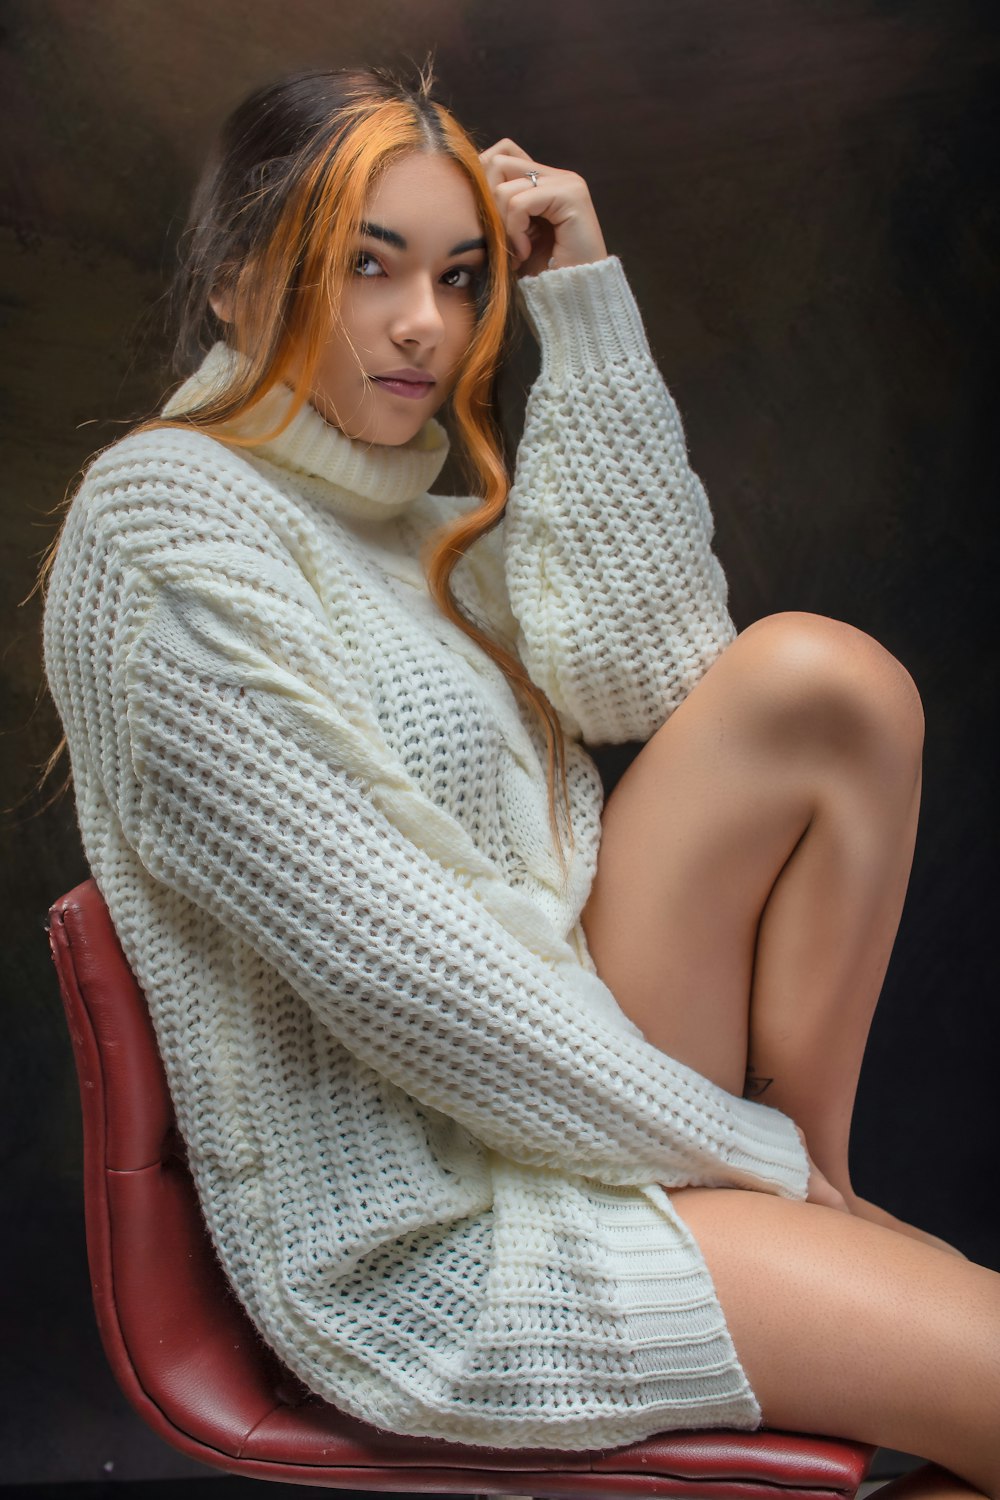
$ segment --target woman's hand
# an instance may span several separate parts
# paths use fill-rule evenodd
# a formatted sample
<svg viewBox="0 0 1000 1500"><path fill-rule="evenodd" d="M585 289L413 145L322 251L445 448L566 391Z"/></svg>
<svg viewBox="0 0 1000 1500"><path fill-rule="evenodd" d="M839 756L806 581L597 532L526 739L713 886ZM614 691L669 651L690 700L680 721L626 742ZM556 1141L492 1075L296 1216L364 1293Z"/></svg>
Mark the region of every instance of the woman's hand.
<svg viewBox="0 0 1000 1500"><path fill-rule="evenodd" d="M819 1204L849 1213L850 1209L844 1197L828 1180L816 1165L809 1154L807 1142L801 1127L795 1125L808 1159L810 1172L806 1201Z"/></svg>
<svg viewBox="0 0 1000 1500"><path fill-rule="evenodd" d="M577 173L537 163L513 141L506 137L479 154L511 243L518 278L534 275L547 269L584 264L609 257L586 182ZM525 175L529 170L537 173L537 186Z"/></svg>

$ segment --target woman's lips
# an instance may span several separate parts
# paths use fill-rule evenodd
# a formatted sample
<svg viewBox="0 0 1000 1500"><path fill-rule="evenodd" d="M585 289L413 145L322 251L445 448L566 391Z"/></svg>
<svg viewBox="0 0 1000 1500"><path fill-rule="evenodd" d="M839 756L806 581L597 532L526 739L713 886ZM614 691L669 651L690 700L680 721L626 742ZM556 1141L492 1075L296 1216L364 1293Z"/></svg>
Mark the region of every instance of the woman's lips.
<svg viewBox="0 0 1000 1500"><path fill-rule="evenodd" d="M410 399L418 399L427 395L434 387L435 381L415 382L377 377L372 377L375 383L392 393Z"/></svg>

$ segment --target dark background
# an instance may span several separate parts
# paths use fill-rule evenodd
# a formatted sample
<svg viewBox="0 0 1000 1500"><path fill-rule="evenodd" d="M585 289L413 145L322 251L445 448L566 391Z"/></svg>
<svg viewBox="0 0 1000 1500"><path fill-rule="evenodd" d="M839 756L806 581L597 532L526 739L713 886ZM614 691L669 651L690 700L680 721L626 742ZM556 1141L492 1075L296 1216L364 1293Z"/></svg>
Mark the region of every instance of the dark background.
<svg viewBox="0 0 1000 1500"><path fill-rule="evenodd" d="M234 0L8 0L1 15L0 116L9 159L0 218L4 455L2 692L5 1013L3 1288L12 1295L0 1446L3 1483L136 1478L201 1473L142 1430L107 1375L91 1317L82 1227L79 1120L72 1061L42 927L48 904L86 875L70 796L48 807L32 787L61 730L40 682L40 602L26 598L60 503L87 457L155 405L167 384L153 322L198 164L214 127L248 88L300 67L420 59L435 44L440 97L474 133L481 149L507 134L542 163L573 168L587 178L610 251L622 258L713 505L736 626L777 610L802 609L844 619L875 636L907 666L921 691L927 719L923 806L911 884L862 1079L852 1147L856 1189L998 1268L998 1037L995 945L996 667L994 512L998 494L996 412L998 37L993 0L644 0L366 1ZM513 424L536 365L530 338L514 360L507 384ZM609 785L628 757L619 751L603 764Z"/></svg>

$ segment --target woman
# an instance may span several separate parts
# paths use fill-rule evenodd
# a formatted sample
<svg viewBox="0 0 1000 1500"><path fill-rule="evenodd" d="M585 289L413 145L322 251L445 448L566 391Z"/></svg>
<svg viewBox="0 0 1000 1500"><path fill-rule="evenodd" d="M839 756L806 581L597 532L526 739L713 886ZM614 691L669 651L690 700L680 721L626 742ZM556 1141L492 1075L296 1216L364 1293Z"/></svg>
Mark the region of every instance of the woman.
<svg viewBox="0 0 1000 1500"><path fill-rule="evenodd" d="M910 676L872 639L837 621L789 613L734 631L707 505L617 257L608 255L585 183L502 140L481 154L429 91L368 71L300 76L253 95L228 122L195 201L182 340L205 356L156 420L99 455L73 502L48 576L45 667L66 729L84 848L152 1012L203 1209L227 1275L267 1340L312 1389L356 1416L395 1431L505 1447L599 1448L674 1428L769 1425L842 1434L919 1452L963 1477L924 1476L925 1493L1000 1493L1000 1279L855 1197L847 1175L847 1131L863 1043L903 899L917 821L922 717ZM542 347L511 486L503 462L491 398L515 293ZM447 403L481 497L464 501L428 493L447 455ZM586 743L646 741L606 805Z"/></svg>

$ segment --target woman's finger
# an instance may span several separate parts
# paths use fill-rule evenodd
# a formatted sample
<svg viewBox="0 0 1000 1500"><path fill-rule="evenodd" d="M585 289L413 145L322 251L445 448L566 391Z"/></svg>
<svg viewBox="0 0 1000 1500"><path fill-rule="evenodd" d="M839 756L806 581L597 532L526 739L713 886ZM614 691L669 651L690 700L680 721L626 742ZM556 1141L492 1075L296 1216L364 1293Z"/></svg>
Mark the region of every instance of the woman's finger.
<svg viewBox="0 0 1000 1500"><path fill-rule="evenodd" d="M537 161L510 140L505 139L481 154L480 159L491 187L495 188L503 182L519 178L528 180L527 173L532 170L538 177L558 175L559 170Z"/></svg>
<svg viewBox="0 0 1000 1500"><path fill-rule="evenodd" d="M559 228L574 216L588 210L592 213L587 185L578 174L539 163L532 168L530 177L522 159L502 153L494 161L496 180L492 183L493 193L512 241L522 254L530 251L529 229L535 220L535 230L543 220L558 236Z"/></svg>
<svg viewBox="0 0 1000 1500"><path fill-rule="evenodd" d="M543 175L552 176L570 175L563 169L557 168L538 161L526 155L504 152L500 152L490 160L488 174L499 180L506 180L526 176L529 171L534 171L539 177Z"/></svg>
<svg viewBox="0 0 1000 1500"><path fill-rule="evenodd" d="M507 137L483 154L483 164L517 262L519 275L534 275L552 265L572 265L605 258L607 252L586 182L578 173L536 162Z"/></svg>
<svg viewBox="0 0 1000 1500"><path fill-rule="evenodd" d="M796 1129L807 1157L810 1173L807 1195L807 1201L845 1212L851 1212L842 1194L831 1184L812 1159L804 1132L797 1123Z"/></svg>
<svg viewBox="0 0 1000 1500"><path fill-rule="evenodd" d="M516 260L522 264L530 257L540 236L546 240L546 248L551 252L553 237L552 226L558 214L558 197L559 179L567 175L536 162L509 138L504 138L481 157L496 202L501 214ZM546 191L530 198L521 198L522 193L531 193L544 174Z"/></svg>
<svg viewBox="0 0 1000 1500"><path fill-rule="evenodd" d="M546 223L554 232L565 217L566 199L552 178L544 182L540 179L537 187L528 179L513 178L499 182L494 189L494 196L515 251L522 259L531 253L533 247L532 234L537 235Z"/></svg>
<svg viewBox="0 0 1000 1500"><path fill-rule="evenodd" d="M531 159L530 154L509 138L502 138L480 154L480 161L488 171L498 155L504 155L511 156L530 163Z"/></svg>

